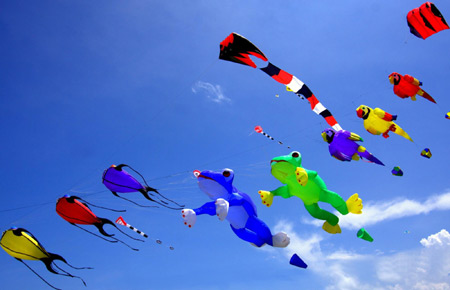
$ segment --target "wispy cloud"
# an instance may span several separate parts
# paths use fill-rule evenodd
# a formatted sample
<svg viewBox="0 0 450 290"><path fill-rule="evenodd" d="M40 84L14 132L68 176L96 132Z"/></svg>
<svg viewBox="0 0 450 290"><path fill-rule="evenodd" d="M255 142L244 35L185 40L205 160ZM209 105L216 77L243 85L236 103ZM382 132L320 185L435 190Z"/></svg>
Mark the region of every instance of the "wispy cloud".
<svg viewBox="0 0 450 290"><path fill-rule="evenodd" d="M358 229L362 227L376 224L385 221L423 214L438 210L450 210L450 192L448 192L443 194L430 197L424 201L405 199L395 199L390 201L374 202L364 202L363 213L360 215L349 214L345 216L338 214L340 221L339 223L342 228L354 229ZM322 226L323 221L315 220L309 218L305 218L301 221L308 224L312 224L318 226Z"/></svg>
<svg viewBox="0 0 450 290"><path fill-rule="evenodd" d="M390 289L394 290L413 289L434 289L438 290L450 289L448 277L450 270L450 235L445 229L436 234L433 234L421 240L422 247L395 253L379 253L362 255L351 251L339 249L328 251L321 250L321 243L326 240L328 236L318 234L314 234L303 237L298 233L294 232L292 223L285 221L281 221L274 227L274 231L283 231L288 232L292 243L286 248L281 250L283 258L290 257L295 251L308 265L308 271L312 271L319 281L327 281L326 290L343 289L347 290L358 289ZM269 251L274 255L278 251Z"/></svg>
<svg viewBox="0 0 450 290"><path fill-rule="evenodd" d="M192 92L197 93L201 91L202 91L206 94L207 98L214 102L219 103L231 103L231 99L225 96L222 89L220 85L215 85L207 82L197 81L192 87Z"/></svg>

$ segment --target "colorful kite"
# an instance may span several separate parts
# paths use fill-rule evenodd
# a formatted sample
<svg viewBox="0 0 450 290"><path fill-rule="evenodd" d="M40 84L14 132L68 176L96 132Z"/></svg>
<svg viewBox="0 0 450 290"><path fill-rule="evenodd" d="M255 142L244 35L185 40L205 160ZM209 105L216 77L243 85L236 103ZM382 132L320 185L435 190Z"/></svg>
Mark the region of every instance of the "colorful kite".
<svg viewBox="0 0 450 290"><path fill-rule="evenodd" d="M393 121L397 119L397 115L392 115L386 112L379 108L373 109L364 105L360 105L356 110L358 117L364 119L364 126L367 131L372 134L377 135L381 134L385 138L389 137L388 133L391 131L413 142L409 135L399 126L395 123Z"/></svg>
<svg viewBox="0 0 450 290"><path fill-rule="evenodd" d="M254 56L264 61L268 62L267 66L260 69L281 84L286 85L289 90L292 91L300 97L304 96L310 104L312 109L316 114L321 115L332 128L338 131L342 129L333 116L330 111L323 106L314 95L310 89L301 81L296 77L277 67L268 61L267 57L252 43L242 36L236 33L232 33L220 43L220 52L219 59L225 60L257 68L256 64L250 59L250 55Z"/></svg>
<svg viewBox="0 0 450 290"><path fill-rule="evenodd" d="M355 142L360 141L364 141L359 135L345 130L336 131L330 128L328 128L322 132L322 137L325 142L329 143L329 150L330 154L338 160L343 161L359 160L361 158L368 160L370 162L378 164L383 166L385 165L362 146Z"/></svg>
<svg viewBox="0 0 450 290"><path fill-rule="evenodd" d="M346 202L335 192L328 190L324 182L320 177L317 172L305 169L301 166L302 159L299 152L295 151L288 155L276 157L271 160L271 172L273 176L285 185L272 191L259 191L263 203L269 207L271 206L274 196L281 196L284 198L295 196L301 199L304 203L305 207L312 217L325 221L322 228L327 232L331 234L341 233L339 223L339 218L335 215L319 207L318 202L325 202L330 204L339 212L343 215L350 213L357 214L361 214L363 206L362 202L357 193L353 194Z"/></svg>
<svg viewBox="0 0 450 290"><path fill-rule="evenodd" d="M138 249L133 248L119 239L115 238L113 234L106 233L103 227L106 224L112 225L114 227L119 231L125 235L135 240L142 241L134 238L121 231L113 222L107 219L98 217L91 211L86 202L82 199L78 197L66 195L58 199L56 206L56 212L65 220L71 224L91 234L109 242L113 243L120 242L126 245L132 249L137 251ZM77 225L91 225L95 226L102 235L109 238L114 240L110 240L91 232Z"/></svg>
<svg viewBox="0 0 450 290"><path fill-rule="evenodd" d="M392 175L397 176L403 176L403 172L400 167L396 166L397 167L394 167L392 171L391 170Z"/></svg>
<svg viewBox="0 0 450 290"><path fill-rule="evenodd" d="M276 141L275 140L275 139L263 131L262 127L260 126L255 126L254 130L258 133L259 133L267 137L268 139ZM279 141L277 141L279 145L284 145L283 142ZM286 147L290 149L290 147L288 146Z"/></svg>
<svg viewBox="0 0 450 290"><path fill-rule="evenodd" d="M55 289L59 289L49 283L22 260L39 260L44 263L48 271L54 274L80 279L86 287L85 281L80 277L72 275L61 268L55 263L56 260L61 261L70 267L76 269L91 269L93 268L86 267L78 268L71 265L61 256L53 253L47 252L40 242L29 232L22 228L11 228L11 229L4 231L0 240L0 246L10 255L22 263L44 282L51 287ZM56 270L62 271L60 273Z"/></svg>
<svg viewBox="0 0 450 290"><path fill-rule="evenodd" d="M145 198L162 206L172 209L177 210L182 209L183 206L167 198L162 195L155 189L149 186L141 174L129 166L125 164L118 165L113 165L104 171L102 179L103 179L103 183L115 196L119 197L139 206L146 207L158 207L156 206L146 206L138 204L128 199L118 195L117 193L121 193L140 192ZM146 186L144 186L131 175L122 168L124 167L128 167L142 178ZM169 205L168 201L180 207L175 208ZM159 197L152 193L153 192L159 195ZM162 197L163 199L158 198Z"/></svg>
<svg viewBox="0 0 450 290"><path fill-rule="evenodd" d="M374 239L371 236L364 228L361 228L357 233L357 237L364 240L371 242L373 242Z"/></svg>
<svg viewBox="0 0 450 290"><path fill-rule="evenodd" d="M421 155L422 156L429 159L432 157L432 154L429 148L424 148L426 149L422 150Z"/></svg>
<svg viewBox="0 0 450 290"><path fill-rule="evenodd" d="M305 269L307 268L307 264L296 254L295 254L291 257L290 262L290 264L301 268L305 268Z"/></svg>
<svg viewBox="0 0 450 290"><path fill-rule="evenodd" d="M389 79L390 83L394 85L393 89L395 94L401 98L406 98L410 97L414 102L416 99L416 95L419 95L428 100L436 104L436 102L430 95L421 88L422 84L419 80L407 74L403 76L395 72L394 72L389 75Z"/></svg>
<svg viewBox="0 0 450 290"><path fill-rule="evenodd" d="M206 214L211 215L217 215L220 221L227 219L230 223L231 228L236 235L243 240L249 242L255 246L260 247L266 244L275 247L286 247L290 242L290 237L282 231L273 236L269 228L257 215L256 207L250 197L233 186L234 172L230 169L225 169L221 172L207 171L194 171L194 175L197 176L199 188L213 200L196 209L184 209L181 211L185 226L192 227L195 223L198 215Z"/></svg>
<svg viewBox="0 0 450 290"><path fill-rule="evenodd" d="M410 11L407 15L407 22L410 29L410 32L419 38L425 39L434 34L441 31L449 28L449 26L440 12L434 4L430 2L426 2L420 6Z"/></svg>

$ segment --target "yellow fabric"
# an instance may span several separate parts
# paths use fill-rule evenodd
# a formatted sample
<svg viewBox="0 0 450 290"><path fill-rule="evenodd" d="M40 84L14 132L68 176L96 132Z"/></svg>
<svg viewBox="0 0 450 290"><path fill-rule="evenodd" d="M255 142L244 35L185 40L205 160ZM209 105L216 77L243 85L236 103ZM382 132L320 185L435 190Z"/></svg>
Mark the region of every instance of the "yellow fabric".
<svg viewBox="0 0 450 290"><path fill-rule="evenodd" d="M38 260L49 257L49 255L43 247L31 236L25 232L22 232L20 236L16 236L13 232L13 230L8 230L3 233L2 239L0 241L0 246L10 255L15 258L27 260Z"/></svg>

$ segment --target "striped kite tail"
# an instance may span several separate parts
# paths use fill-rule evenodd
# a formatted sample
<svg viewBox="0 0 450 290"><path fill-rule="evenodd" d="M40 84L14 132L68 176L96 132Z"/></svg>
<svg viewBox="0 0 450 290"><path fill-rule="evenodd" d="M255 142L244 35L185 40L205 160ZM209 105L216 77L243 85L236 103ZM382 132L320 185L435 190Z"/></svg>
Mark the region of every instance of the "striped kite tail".
<svg viewBox="0 0 450 290"><path fill-rule="evenodd" d="M309 102L313 111L317 114L322 116L325 120L333 129L337 131L342 130L342 128L337 122L329 110L324 107L318 100L314 95L310 89L300 80L296 77L277 67L269 62L266 68L261 68L262 72L263 71L274 79L278 82L285 85L296 94L299 96L304 96Z"/></svg>

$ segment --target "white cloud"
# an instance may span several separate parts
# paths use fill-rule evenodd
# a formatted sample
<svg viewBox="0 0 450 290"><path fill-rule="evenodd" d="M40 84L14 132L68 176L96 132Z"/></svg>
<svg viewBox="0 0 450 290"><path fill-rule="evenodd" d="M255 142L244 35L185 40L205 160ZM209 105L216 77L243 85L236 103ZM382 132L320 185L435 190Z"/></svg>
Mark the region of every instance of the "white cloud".
<svg viewBox="0 0 450 290"><path fill-rule="evenodd" d="M192 92L197 93L200 91L204 91L206 94L207 98L214 102L219 103L221 103L226 102L231 103L231 99L225 96L220 85L214 85L210 83L207 82L197 81L192 88Z"/></svg>
<svg viewBox="0 0 450 290"><path fill-rule="evenodd" d="M434 245L450 245L450 236L449 232L444 229L441 230L441 231L435 234L431 235L427 238L423 238L420 242L423 246L428 247L430 247Z"/></svg>
<svg viewBox="0 0 450 290"><path fill-rule="evenodd" d="M338 214L341 228L358 229L362 227L376 224L384 221L422 214L426 214L432 211L439 210L450 210L450 192L440 195L432 196L424 201L419 201L407 199L397 199L389 201L377 202L370 202L364 203L363 212L361 215L349 214L345 216ZM311 224L322 227L323 221L317 220L313 220L309 218L302 218L303 223Z"/></svg>
<svg viewBox="0 0 450 290"><path fill-rule="evenodd" d="M321 243L330 237L317 234L310 234L303 238L293 230L291 222L281 221L274 228L275 232L284 231L288 233L291 238L291 244L286 248L281 250L284 259L296 252L308 265L308 269L321 281L327 281L326 290L343 289L347 290L358 289L393 289L397 290L418 289L450 290L449 278L450 266L450 235L445 229L436 234L433 234L421 240L423 247L407 250L397 253L383 253L375 250L375 254L360 254L340 249L328 252L321 249Z"/></svg>

